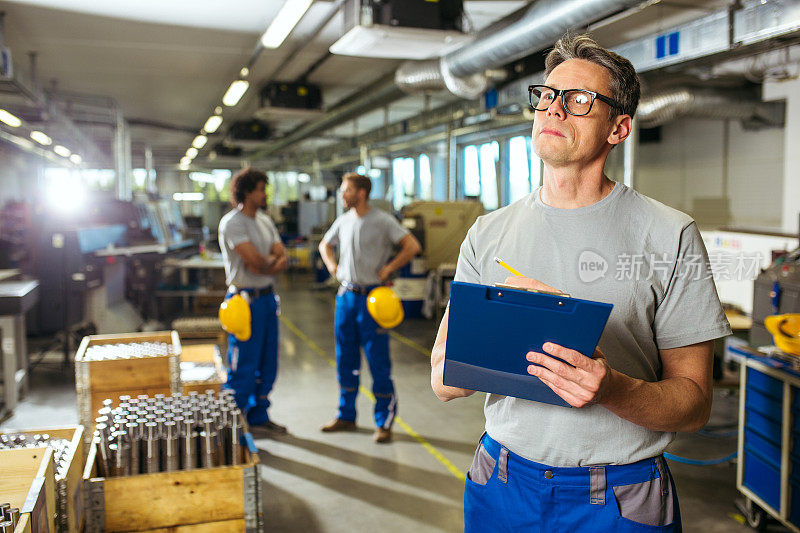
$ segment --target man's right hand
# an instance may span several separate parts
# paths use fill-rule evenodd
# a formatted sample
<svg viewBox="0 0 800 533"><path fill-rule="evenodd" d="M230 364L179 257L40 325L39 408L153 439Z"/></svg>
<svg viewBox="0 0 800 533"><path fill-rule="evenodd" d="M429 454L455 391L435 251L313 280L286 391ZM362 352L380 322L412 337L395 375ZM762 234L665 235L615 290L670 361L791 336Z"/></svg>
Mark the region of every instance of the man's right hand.
<svg viewBox="0 0 800 533"><path fill-rule="evenodd" d="M564 292L560 290L545 284L535 279L519 276L511 276L506 279L504 283L515 287L560 293Z"/></svg>

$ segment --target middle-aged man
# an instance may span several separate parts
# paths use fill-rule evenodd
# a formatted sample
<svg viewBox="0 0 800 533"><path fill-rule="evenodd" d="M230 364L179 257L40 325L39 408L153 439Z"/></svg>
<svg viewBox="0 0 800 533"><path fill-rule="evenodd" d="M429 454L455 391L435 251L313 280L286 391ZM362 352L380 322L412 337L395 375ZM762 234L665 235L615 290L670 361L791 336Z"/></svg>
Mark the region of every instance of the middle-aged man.
<svg viewBox="0 0 800 533"><path fill-rule="evenodd" d="M356 403L361 362L360 348L363 347L373 380L373 393L375 397L374 420L377 428L372 436L377 443L385 443L391 439L391 428L397 409L397 400L391 374L388 332L380 328L367 311L367 295L374 288L386 282L394 272L407 264L421 249L419 241L390 214L370 207L368 201L372 183L368 177L355 173L348 173L343 177L340 192L347 211L335 220L319 245L320 254L331 275L341 283L336 299L335 322L336 365L340 388L338 415L321 429L326 432L356 430ZM396 256L389 260L396 244L402 246ZM334 245L339 247L339 264L335 260Z"/></svg>
<svg viewBox="0 0 800 533"><path fill-rule="evenodd" d="M231 202L234 208L221 219L219 227L219 242L225 267L229 298L237 293L244 293L249 297L251 314L251 337L246 341L240 341L233 335L228 336L228 357L229 369L227 387L233 390L235 401L251 426L258 426L280 433L286 433L286 428L271 421L267 411L270 405L268 397L277 375L278 359L278 326L279 300L274 291L275 276L286 269L288 265L285 249L277 229L269 216L262 211L267 205L267 174L249 166L234 175L231 182Z"/></svg>
<svg viewBox="0 0 800 533"><path fill-rule="evenodd" d="M518 354L528 373L539 378L574 408L562 407L494 394L486 395L485 429L466 479L464 510L466 531L680 531L681 523L675 488L662 453L677 431L695 431L708 420L712 399L713 339L730 334L707 264L707 255L696 225L690 217L609 179L603 172L609 151L628 137L640 94L639 82L630 61L603 48L586 35L562 37L546 58L546 84L530 87L531 105L536 109L532 132L532 148L544 163L544 185L522 200L477 219L461 246L455 280L488 285L504 281L522 287L564 291L575 297L612 303L614 307L593 358L548 342L538 351ZM445 313L432 353L432 388L443 402L475 392L442 384L448 317ZM530 278L507 277L492 258L500 257ZM588 262L605 265L607 270L582 270ZM516 333L497 330L497 336Z"/></svg>

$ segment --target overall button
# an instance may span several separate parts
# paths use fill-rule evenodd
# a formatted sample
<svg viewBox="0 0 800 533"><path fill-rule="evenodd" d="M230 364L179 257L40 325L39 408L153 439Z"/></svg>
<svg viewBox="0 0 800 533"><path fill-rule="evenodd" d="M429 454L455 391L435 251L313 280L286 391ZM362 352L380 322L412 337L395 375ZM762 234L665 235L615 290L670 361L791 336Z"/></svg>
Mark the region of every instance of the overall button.
<svg viewBox="0 0 800 533"><path fill-rule="evenodd" d="M544 472L544 477L547 479L552 479L554 475L552 471L548 470Z"/></svg>

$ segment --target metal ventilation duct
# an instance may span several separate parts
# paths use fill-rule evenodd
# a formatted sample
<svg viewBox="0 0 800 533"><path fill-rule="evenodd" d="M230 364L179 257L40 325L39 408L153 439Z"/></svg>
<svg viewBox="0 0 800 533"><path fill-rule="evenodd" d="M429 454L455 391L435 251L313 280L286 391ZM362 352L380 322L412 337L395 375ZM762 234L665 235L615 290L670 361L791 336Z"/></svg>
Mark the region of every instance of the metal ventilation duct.
<svg viewBox="0 0 800 533"><path fill-rule="evenodd" d="M408 93L446 89L463 98L477 98L486 90L488 83L484 71L523 57L551 45L567 30L578 28L640 3L642 0L539 0L481 31L473 42L436 60L418 62L408 61L396 71L395 80L398 86Z"/></svg>
<svg viewBox="0 0 800 533"><path fill-rule="evenodd" d="M676 87L655 92L642 98L639 104L636 117L641 127L654 127L671 121L679 117L685 117L719 119L736 119L756 124L776 126L783 124L783 104L772 102L762 102L757 93L741 90L730 90L684 87Z"/></svg>

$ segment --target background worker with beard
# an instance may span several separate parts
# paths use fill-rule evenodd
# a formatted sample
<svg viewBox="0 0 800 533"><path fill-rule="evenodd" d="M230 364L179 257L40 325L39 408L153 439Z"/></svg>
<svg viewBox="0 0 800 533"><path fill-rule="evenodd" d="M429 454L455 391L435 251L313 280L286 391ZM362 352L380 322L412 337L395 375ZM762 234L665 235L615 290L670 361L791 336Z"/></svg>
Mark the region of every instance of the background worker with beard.
<svg viewBox="0 0 800 533"><path fill-rule="evenodd" d="M226 299L238 293L244 293L249 297L251 316L251 337L245 341L238 340L233 334L228 336L228 378L226 386L234 391L234 398L240 410L245 413L249 424L282 433L286 432L286 428L271 421L267 411L270 404L268 397L277 375L278 359L278 326L279 300L274 291L274 276L286 269L288 264L285 249L274 223L263 210L267 204L266 186L269 179L263 171L248 167L235 174L231 181L231 201L235 207L221 219L219 227L219 241L225 267L228 292Z"/></svg>
<svg viewBox="0 0 800 533"><path fill-rule="evenodd" d="M326 432L356 429L356 398L358 390L361 360L360 349L363 346L373 380L373 393L375 397L374 420L377 427L373 439L381 444L390 440L392 423L397 410L397 400L391 374L388 332L380 329L367 310L367 295L371 290L387 281L393 273L405 265L422 250L419 242L389 214L370 207L368 201L372 183L368 177L354 173L344 175L340 190L347 211L336 219L325 235L319 247L320 254L330 274L342 284L336 297L335 320L335 334L337 373L340 386L340 396L337 417L321 428ZM398 243L401 247L399 253L389 262L393 249ZM339 248L339 263L335 259L334 246Z"/></svg>
<svg viewBox="0 0 800 533"><path fill-rule="evenodd" d="M594 354L585 354L547 342L540 351L506 355L519 358L519 364L573 407L564 407L488 393L484 409L486 425L466 482L464 502L466 532L579 531L681 531L681 522L675 488L662 453L678 431L697 431L708 421L712 400L713 339L731 334L710 273L706 251L696 223L688 216L609 179L603 172L609 152L628 137L640 95L639 80L629 60L599 46L588 35L561 38L546 58L545 84L530 86L530 104L535 111L531 145L545 165L543 185L523 199L477 219L461 246L455 280L486 285L504 281L521 287L564 291L575 297L609 303L614 306ZM443 370L448 330L448 311L442 321L432 353L432 388L443 401L471 395L474 391L443 385ZM581 276L581 257L589 251L610 263L604 276ZM509 278L493 258L499 256L527 276ZM626 269L630 261L641 268ZM498 331L497 336L518 333Z"/></svg>

